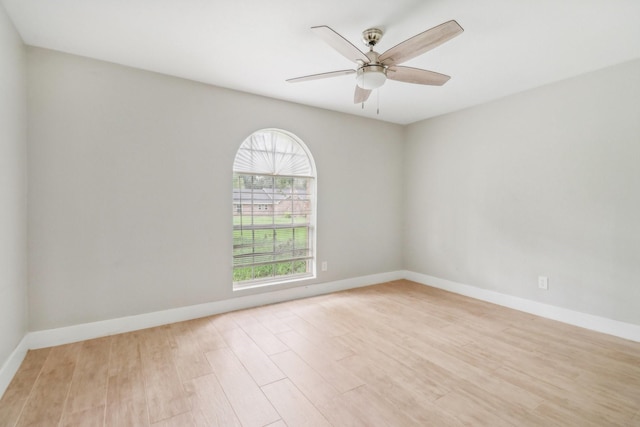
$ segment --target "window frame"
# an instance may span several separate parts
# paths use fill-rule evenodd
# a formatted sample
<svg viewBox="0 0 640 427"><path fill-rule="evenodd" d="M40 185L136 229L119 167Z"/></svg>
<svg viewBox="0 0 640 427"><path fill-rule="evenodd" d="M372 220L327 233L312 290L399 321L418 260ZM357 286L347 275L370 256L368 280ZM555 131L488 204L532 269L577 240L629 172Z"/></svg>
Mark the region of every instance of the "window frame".
<svg viewBox="0 0 640 427"><path fill-rule="evenodd" d="M314 159L309 149L303 141L292 133L281 129L269 128L255 131L244 140L237 150L232 171L233 182L232 187L233 192L232 203L233 208L232 225L233 240L232 257L232 283L233 291L238 291L266 286L271 286L311 280L317 278L317 254L316 250L317 236L317 171ZM260 265L276 265L285 262L295 263L295 228L306 228L307 244L304 249L308 254L305 260L307 266L305 272L255 278L255 270L253 270L251 279L236 281L233 277L237 268L242 266L236 265L236 231L245 229L241 225L239 229L236 223L236 216L243 218L246 214L251 216L251 226L247 226L247 230L255 226L254 215L268 215L272 217L272 227L259 228L263 230L272 230L274 234L274 248L272 253L274 257L278 255L275 248L277 229L291 229L293 242L291 260L274 260L267 262L253 262L246 266L254 268ZM289 144L297 146L306 157L310 173L305 175L267 174L262 171L250 171L236 170L239 154L243 149L248 150L245 146L254 136L260 134L275 134L277 138L287 140ZM274 177L270 190L276 192L276 178L292 179L291 188L291 207L284 214L292 214L292 227L278 227L276 220L276 204L272 202L272 209L260 209L265 203L258 203L244 204L242 197L243 188L235 185L241 181L239 175L248 175L268 177ZM294 197L296 190L295 179L307 179L307 190L304 196L308 197L309 203L308 221L299 225L304 227L296 227L295 218L295 201ZM255 251L256 242L255 236L249 238ZM236 200L236 193L240 189L240 198ZM252 198L256 189L252 186L251 190ZM240 212L235 208L236 203L241 207ZM247 205L251 206L250 213L246 212Z"/></svg>

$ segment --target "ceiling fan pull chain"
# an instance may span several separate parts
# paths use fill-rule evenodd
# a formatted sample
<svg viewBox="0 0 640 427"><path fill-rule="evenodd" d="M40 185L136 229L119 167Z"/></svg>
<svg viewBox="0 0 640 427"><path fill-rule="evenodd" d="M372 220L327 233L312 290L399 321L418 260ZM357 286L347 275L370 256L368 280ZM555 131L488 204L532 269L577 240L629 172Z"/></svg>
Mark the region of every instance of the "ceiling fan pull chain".
<svg viewBox="0 0 640 427"><path fill-rule="evenodd" d="M378 89L376 90L377 94L377 113L375 114L379 115L380 108L379 110L380 102L380 89Z"/></svg>

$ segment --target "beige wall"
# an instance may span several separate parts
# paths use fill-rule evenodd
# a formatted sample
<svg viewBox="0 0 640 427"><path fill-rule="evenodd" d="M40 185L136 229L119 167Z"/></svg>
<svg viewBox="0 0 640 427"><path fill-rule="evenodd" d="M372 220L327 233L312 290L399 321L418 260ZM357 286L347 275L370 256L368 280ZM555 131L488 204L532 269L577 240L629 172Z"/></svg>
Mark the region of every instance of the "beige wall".
<svg viewBox="0 0 640 427"><path fill-rule="evenodd" d="M258 129L276 127L295 133L310 149L316 162L318 177L318 260L328 262L329 271L319 273L317 283L398 270L402 268L401 250L402 174L403 129L399 126L274 100L37 48L29 48L29 217L31 330L38 330L138 314L235 297L231 280L232 166L236 150L247 136Z"/></svg>
<svg viewBox="0 0 640 427"><path fill-rule="evenodd" d="M29 254L31 330L39 330L172 308L246 295L231 292L231 168L237 147L252 131L275 126L297 134L312 151L318 168L318 259L329 263L329 272L319 272L317 283L404 269L639 325L640 221L640 143L640 60L499 100L482 106L403 127L274 100L46 50L29 47ZM538 275L550 276L550 291L537 290Z"/></svg>
<svg viewBox="0 0 640 427"><path fill-rule="evenodd" d="M640 325L640 60L631 62L516 95L481 106L414 124L408 127L405 156L406 162L405 266L408 270L621 321ZM549 277L549 291L537 289L538 275Z"/></svg>
<svg viewBox="0 0 640 427"><path fill-rule="evenodd" d="M26 72L25 49L19 36L0 3L0 368L3 365L27 331L27 293L26 244L27 184L26 155L27 135L26 96Z"/></svg>

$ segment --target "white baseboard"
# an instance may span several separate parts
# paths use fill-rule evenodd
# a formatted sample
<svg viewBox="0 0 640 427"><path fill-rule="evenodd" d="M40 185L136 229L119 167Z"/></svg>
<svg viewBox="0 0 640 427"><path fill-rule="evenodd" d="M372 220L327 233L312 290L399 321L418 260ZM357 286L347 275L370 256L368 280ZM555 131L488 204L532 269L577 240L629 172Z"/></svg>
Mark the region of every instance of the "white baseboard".
<svg viewBox="0 0 640 427"><path fill-rule="evenodd" d="M427 275L408 271L404 271L404 278L421 284L448 291L532 314L546 318L604 333L633 341L640 342L640 325L632 324L571 310L505 294L455 282Z"/></svg>
<svg viewBox="0 0 640 427"><path fill-rule="evenodd" d="M54 346L157 326L241 309L308 297L395 280L403 279L404 271L391 272L371 275L324 283L301 286L287 289L244 296L202 304L125 317L58 328L31 332L25 337L29 349L33 349Z"/></svg>
<svg viewBox="0 0 640 427"><path fill-rule="evenodd" d="M319 295L401 279L405 276L403 271L389 272L317 284L306 285L287 289L250 295L202 304L125 317L27 333L0 369L0 398L1 398L21 364L28 350L54 346L157 326L247 308Z"/></svg>
<svg viewBox="0 0 640 427"><path fill-rule="evenodd" d="M640 342L640 325L626 323L521 298L410 271L395 271L348 279L244 296L225 300L114 319L28 333L22 340L0 369L0 398L20 366L28 350L59 345L126 332L252 307L324 294L401 279L406 279L425 285L445 290L532 314L634 341Z"/></svg>
<svg viewBox="0 0 640 427"><path fill-rule="evenodd" d="M0 368L0 398L3 396L4 392L10 383L24 359L28 350L27 337L25 336Z"/></svg>

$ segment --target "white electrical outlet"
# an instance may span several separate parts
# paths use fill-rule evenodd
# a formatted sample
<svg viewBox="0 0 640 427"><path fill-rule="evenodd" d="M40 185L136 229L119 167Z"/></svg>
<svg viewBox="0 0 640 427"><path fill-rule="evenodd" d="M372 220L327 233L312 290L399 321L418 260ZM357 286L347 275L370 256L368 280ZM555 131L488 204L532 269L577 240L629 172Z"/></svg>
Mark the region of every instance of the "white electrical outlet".
<svg viewBox="0 0 640 427"><path fill-rule="evenodd" d="M321 264L321 271L327 271L328 269L328 265L327 261L323 261Z"/></svg>
<svg viewBox="0 0 640 427"><path fill-rule="evenodd" d="M538 279L538 285L539 289L548 290L548 277L543 276L539 276Z"/></svg>

